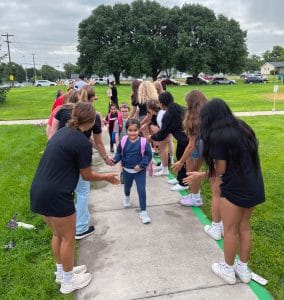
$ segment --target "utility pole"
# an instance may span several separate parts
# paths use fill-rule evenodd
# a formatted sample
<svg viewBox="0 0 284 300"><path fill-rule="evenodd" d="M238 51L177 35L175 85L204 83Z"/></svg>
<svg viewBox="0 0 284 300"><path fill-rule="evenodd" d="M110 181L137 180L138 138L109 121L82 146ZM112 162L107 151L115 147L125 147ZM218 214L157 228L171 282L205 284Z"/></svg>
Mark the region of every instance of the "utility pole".
<svg viewBox="0 0 284 300"><path fill-rule="evenodd" d="M35 54L33 52L32 57L33 55L33 60L34 74L34 81L38 80L36 78L37 75L36 74L35 62L35 59L34 58Z"/></svg>
<svg viewBox="0 0 284 300"><path fill-rule="evenodd" d="M8 51L9 65L9 80L12 81L12 87L14 84L14 77L12 73L12 66L11 61L10 48L9 43L10 45L11 41L9 41L9 37L13 37L14 36L7 33L6 34L2 34L1 36L6 37L6 41L5 41L7 44Z"/></svg>

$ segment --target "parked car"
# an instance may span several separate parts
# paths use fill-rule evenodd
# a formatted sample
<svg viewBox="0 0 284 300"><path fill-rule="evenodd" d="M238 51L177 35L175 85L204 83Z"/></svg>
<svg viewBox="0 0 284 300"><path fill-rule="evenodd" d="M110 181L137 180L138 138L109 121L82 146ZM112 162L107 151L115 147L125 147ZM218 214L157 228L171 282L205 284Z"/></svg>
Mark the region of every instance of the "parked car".
<svg viewBox="0 0 284 300"><path fill-rule="evenodd" d="M57 84L56 82L52 82L48 80L37 80L34 85L37 87L46 86L56 86Z"/></svg>
<svg viewBox="0 0 284 300"><path fill-rule="evenodd" d="M197 80L197 82L195 83L200 84L208 84L209 82L210 81L202 77L198 77ZM189 76L186 78L186 82L185 83L190 85L191 84L195 84L193 77L194 76Z"/></svg>
<svg viewBox="0 0 284 300"><path fill-rule="evenodd" d="M14 81L13 86L17 88L24 87L24 84L20 83L16 81Z"/></svg>
<svg viewBox="0 0 284 300"><path fill-rule="evenodd" d="M68 87L75 82L74 81L73 79L67 79L64 81L64 85Z"/></svg>
<svg viewBox="0 0 284 300"><path fill-rule="evenodd" d="M244 83L249 84L258 83L262 83L267 82L260 76L250 76L246 78L245 77Z"/></svg>
<svg viewBox="0 0 284 300"><path fill-rule="evenodd" d="M269 82L268 81L267 77L261 74L257 74L259 73L255 74L251 74L247 77L258 77L262 79L264 83L265 82Z"/></svg>
<svg viewBox="0 0 284 300"><path fill-rule="evenodd" d="M213 85L226 84L232 85L236 83L235 80L231 80L224 77L214 77L212 83Z"/></svg>
<svg viewBox="0 0 284 300"><path fill-rule="evenodd" d="M90 79L92 80L90 81L92 81L94 85L107 85L109 83L107 78L103 78L95 77Z"/></svg>
<svg viewBox="0 0 284 300"><path fill-rule="evenodd" d="M169 78L165 78L161 80L162 85L163 84L170 85L180 85L180 82L177 81L173 79Z"/></svg>

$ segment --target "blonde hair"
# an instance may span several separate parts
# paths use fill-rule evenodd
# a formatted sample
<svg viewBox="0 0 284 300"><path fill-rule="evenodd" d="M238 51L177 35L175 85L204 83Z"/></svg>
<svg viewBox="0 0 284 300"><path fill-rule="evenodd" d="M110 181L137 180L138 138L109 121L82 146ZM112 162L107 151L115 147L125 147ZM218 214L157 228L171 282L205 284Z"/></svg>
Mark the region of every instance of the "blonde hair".
<svg viewBox="0 0 284 300"><path fill-rule="evenodd" d="M154 81L153 83L157 91L158 95L162 93L163 91L164 93L164 90L162 84L160 80L156 80L158 81Z"/></svg>
<svg viewBox="0 0 284 300"><path fill-rule="evenodd" d="M203 93L198 90L193 90L187 94L185 98L185 100L187 104L187 108L185 116L183 121L183 125L184 131L187 136L197 136L199 133L201 121L200 114L200 112L202 108L207 101L207 99Z"/></svg>
<svg viewBox="0 0 284 300"><path fill-rule="evenodd" d="M139 85L138 92L138 100L139 104L146 104L147 101L151 99L151 100L155 100L158 101L158 94L156 89L153 83L149 81L144 81Z"/></svg>

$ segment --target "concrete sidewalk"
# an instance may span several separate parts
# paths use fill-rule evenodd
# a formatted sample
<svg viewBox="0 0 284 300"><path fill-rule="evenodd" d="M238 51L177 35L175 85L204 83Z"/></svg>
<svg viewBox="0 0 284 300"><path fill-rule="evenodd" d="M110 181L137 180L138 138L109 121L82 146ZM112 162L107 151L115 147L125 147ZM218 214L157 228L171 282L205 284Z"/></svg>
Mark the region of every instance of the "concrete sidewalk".
<svg viewBox="0 0 284 300"><path fill-rule="evenodd" d="M152 298L161 300L170 299L182 300L195 299L257 299L257 297L248 285L239 282L235 285L228 285L211 272L211 263L223 260L223 253L215 241L208 237L203 231L203 227L193 212L191 208L183 207L178 204L180 197L177 192L171 192L166 177L147 177L147 194L148 210L153 222L148 225L143 225L139 218L138 199L135 185L131 192L132 208L124 209L122 205L123 195L123 185L115 186L101 182L93 184L89 204L96 229L95 234L79 241L79 250L77 264L86 264L88 269L92 274L92 281L87 287L77 292L77 299L116 300L145 299ZM96 171L102 172L119 171L118 167L112 167L106 166L96 153L94 157Z"/></svg>

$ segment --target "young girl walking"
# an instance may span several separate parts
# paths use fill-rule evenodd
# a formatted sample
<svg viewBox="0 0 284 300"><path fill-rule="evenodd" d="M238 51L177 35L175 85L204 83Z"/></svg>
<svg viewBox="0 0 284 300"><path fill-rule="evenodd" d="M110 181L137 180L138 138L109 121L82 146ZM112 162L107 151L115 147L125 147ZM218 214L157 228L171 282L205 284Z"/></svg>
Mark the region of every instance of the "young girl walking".
<svg viewBox="0 0 284 300"><path fill-rule="evenodd" d="M147 143L145 138L139 137L140 123L137 119L129 119L126 124L126 128L127 136L123 137L118 146L117 151L113 160L114 163L121 161L123 169L124 187L124 192L125 196L124 201L124 207L126 208L130 207L130 191L132 186L133 180L135 180L138 194L139 198L140 210L140 218L143 224L151 223L151 220L146 209L146 169L152 158L151 146Z"/></svg>
<svg viewBox="0 0 284 300"><path fill-rule="evenodd" d="M251 279L251 274L247 266L251 250L251 237L249 221L255 206L265 201L265 193L258 152L258 143L254 132L245 122L234 117L230 109L224 101L220 99L214 99L205 104L201 112L201 129L200 134L204 144L203 157L208 167L208 175L210 178L221 177L221 186L220 211L223 222L224 230L224 254L225 262L221 263L214 263L211 270L230 285L236 282L235 274L239 277L243 283L248 283ZM239 249L239 260L235 263L236 250Z"/></svg>

